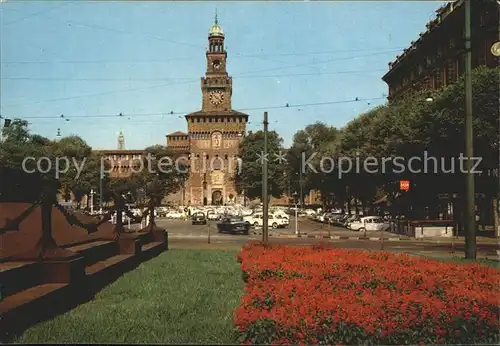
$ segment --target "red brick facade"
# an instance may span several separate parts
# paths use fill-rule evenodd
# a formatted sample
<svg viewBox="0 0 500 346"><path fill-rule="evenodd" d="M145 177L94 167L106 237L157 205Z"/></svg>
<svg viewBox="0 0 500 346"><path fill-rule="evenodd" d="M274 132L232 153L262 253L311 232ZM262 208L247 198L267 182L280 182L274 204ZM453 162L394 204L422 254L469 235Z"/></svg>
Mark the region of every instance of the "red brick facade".
<svg viewBox="0 0 500 346"><path fill-rule="evenodd" d="M206 54L207 63L205 76L201 78L202 103L201 110L185 116L187 124L187 133L178 131L167 135L166 142L167 147L190 158L190 175L183 189L177 193L167 197L168 201L180 204L201 205L235 203L243 203L243 197L237 194L233 179L235 173L240 165L237 158L239 144L245 133L249 115L232 110L231 100L232 92L232 79L227 72L227 53L224 47L224 34L216 19L215 24L211 27L208 38L209 44Z"/></svg>
<svg viewBox="0 0 500 346"><path fill-rule="evenodd" d="M118 149L116 150L98 150L97 152L101 153L110 166L109 168L109 176L112 178L121 178L128 177L135 172L139 172L141 168L143 157L147 152L144 150L132 150Z"/></svg>
<svg viewBox="0 0 500 346"><path fill-rule="evenodd" d="M435 90L447 85L453 84L464 73L465 29L465 13L463 0L456 0L436 10L437 18L426 24L427 30L421 33L417 39L393 62L389 63L389 71L381 78L389 85L389 100L396 100L408 93L421 90ZM492 0L473 0L471 4L472 48L472 68L482 65L490 67L498 67L499 59L490 52L493 44L499 40L499 6L497 2Z"/></svg>

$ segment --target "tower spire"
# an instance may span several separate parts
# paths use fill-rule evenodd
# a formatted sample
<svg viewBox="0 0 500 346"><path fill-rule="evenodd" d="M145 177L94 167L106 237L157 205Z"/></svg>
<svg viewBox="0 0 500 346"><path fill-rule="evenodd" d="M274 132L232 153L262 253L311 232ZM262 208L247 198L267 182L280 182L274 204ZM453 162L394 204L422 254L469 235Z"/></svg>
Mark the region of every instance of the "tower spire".
<svg viewBox="0 0 500 346"><path fill-rule="evenodd" d="M217 7L215 10L215 14L214 23L217 24L218 24Z"/></svg>
<svg viewBox="0 0 500 346"><path fill-rule="evenodd" d="M124 150L125 148L125 139L123 133L123 131L120 131L118 138L118 150Z"/></svg>

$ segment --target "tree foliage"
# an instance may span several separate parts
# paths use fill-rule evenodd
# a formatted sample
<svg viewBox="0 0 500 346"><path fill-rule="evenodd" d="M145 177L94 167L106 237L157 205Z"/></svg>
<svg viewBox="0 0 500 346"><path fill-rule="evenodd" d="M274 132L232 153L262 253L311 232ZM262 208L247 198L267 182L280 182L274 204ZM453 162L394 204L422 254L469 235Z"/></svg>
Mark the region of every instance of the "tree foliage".
<svg viewBox="0 0 500 346"><path fill-rule="evenodd" d="M355 199L369 206L384 193L393 199L399 192L399 180L410 180L413 206L437 200L437 193L463 193L463 175L459 170L458 159L465 151L465 104L464 81L463 77L455 83L434 92L433 102L426 102L426 92L414 93L401 100L377 107L355 118L339 131L320 123L308 125L305 129L297 132L292 145L288 168L289 176L294 177L298 164L297 153L305 152L309 155L313 151L321 153L312 165L319 169L320 158L331 154L334 158L349 157L354 161L358 156L362 165L364 158L373 157L378 159L378 173L369 173L361 166L358 172L354 167L339 180L338 175L338 167L328 174L307 174L304 178L304 188L306 192L312 189L320 190L324 201L342 206ZM499 132L499 89L498 76L500 69L480 67L472 72L474 132L474 155L482 157L482 169L498 169ZM424 155L437 158L437 168L431 158L428 162L427 172L410 172L407 164L404 172L396 173L390 162L382 165L382 158L401 157L406 164L411 157L419 157L423 159ZM494 179L485 175L475 177L477 191L492 197L498 192L498 178ZM455 173L447 174L442 172L441 159L445 161L448 169L453 158L456 162ZM419 165L415 165L414 170L423 169L423 161Z"/></svg>
<svg viewBox="0 0 500 346"><path fill-rule="evenodd" d="M246 197L252 199L261 197L263 188L262 183L263 166L262 161L264 149L264 131L250 132L243 139L239 147L239 157L242 163L240 172L233 177L239 194L244 193ZM286 188L285 170L286 166L286 152L283 147L283 140L275 130L268 132L268 154L267 158L268 166L268 196L281 197Z"/></svg>
<svg viewBox="0 0 500 346"><path fill-rule="evenodd" d="M143 169L133 177L131 183L139 187L134 191L136 198L140 198L141 192L152 202L156 205L161 204L162 199L167 195L177 192L183 185L187 179L189 174L189 168L188 163L184 158L165 146L159 145L154 145L145 149L147 153L143 160Z"/></svg>

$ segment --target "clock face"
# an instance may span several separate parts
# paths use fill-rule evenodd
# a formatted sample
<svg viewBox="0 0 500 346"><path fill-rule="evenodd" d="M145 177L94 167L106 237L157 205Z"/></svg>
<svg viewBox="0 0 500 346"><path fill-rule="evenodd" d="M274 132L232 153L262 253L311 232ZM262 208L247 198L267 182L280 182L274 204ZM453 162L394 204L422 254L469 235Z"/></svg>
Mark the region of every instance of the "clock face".
<svg viewBox="0 0 500 346"><path fill-rule="evenodd" d="M219 70L221 65L220 66L220 61L217 60L213 62L213 66L215 70Z"/></svg>
<svg viewBox="0 0 500 346"><path fill-rule="evenodd" d="M222 102L224 98L224 95L222 91L216 90L218 91L214 91L210 92L210 101L215 105L220 105Z"/></svg>

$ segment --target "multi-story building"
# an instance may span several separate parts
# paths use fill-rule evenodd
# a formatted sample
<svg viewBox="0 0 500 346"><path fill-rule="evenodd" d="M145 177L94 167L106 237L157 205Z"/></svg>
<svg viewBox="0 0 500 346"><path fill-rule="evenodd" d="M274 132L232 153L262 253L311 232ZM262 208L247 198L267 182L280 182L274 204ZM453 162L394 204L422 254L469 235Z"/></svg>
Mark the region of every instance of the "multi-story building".
<svg viewBox="0 0 500 346"><path fill-rule="evenodd" d="M128 177L134 173L134 172L138 173L140 169L143 156L146 154L146 150L131 150L120 149L116 150L99 150L99 153L101 153L110 165L109 169L109 176L112 178L123 178Z"/></svg>
<svg viewBox="0 0 500 346"><path fill-rule="evenodd" d="M227 71L227 53L224 46L225 35L217 20L217 15L208 35L208 48L206 52L206 74L201 79L202 103L201 110L186 115L188 133L177 131L166 136L166 146L179 154L190 155L190 170L189 177L181 191L168 197L170 201L177 202L183 200L186 204L197 205L236 203L242 203L243 197L238 195L233 179L239 164L237 157L239 145L245 134L248 115L232 109L232 80Z"/></svg>
<svg viewBox="0 0 500 346"><path fill-rule="evenodd" d="M116 150L95 150L103 156L104 160L108 163L109 167L106 167L111 178L123 178L128 177L135 172L138 172L141 166L141 162L146 154L146 150L125 150L125 139L123 134L121 131L117 139L118 145Z"/></svg>
<svg viewBox="0 0 500 346"><path fill-rule="evenodd" d="M389 63L389 71L381 78L389 85L389 100L396 100L404 95L415 91L428 90L432 91L453 83L464 73L465 29L465 11L464 0L458 0L449 3L437 10L437 17L426 25L426 31L421 33L417 40L411 42L410 46L394 61ZM499 40L499 3L494 0L471 0L471 34L472 68L482 65L497 67L500 61L491 52L492 45Z"/></svg>

